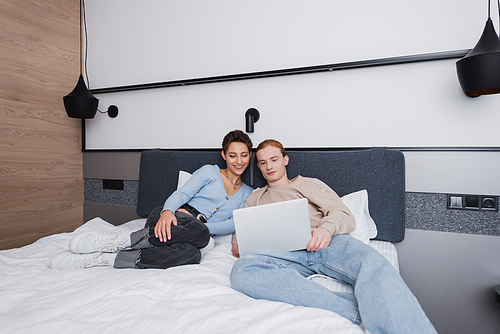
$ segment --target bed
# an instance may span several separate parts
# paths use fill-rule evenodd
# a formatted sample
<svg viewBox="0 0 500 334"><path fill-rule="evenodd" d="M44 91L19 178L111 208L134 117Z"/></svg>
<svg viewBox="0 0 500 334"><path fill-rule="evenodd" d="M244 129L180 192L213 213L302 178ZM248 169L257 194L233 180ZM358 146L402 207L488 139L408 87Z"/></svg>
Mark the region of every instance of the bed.
<svg viewBox="0 0 500 334"><path fill-rule="evenodd" d="M52 270L47 267L52 256L63 250L67 250L69 241L75 233L92 229L133 231L143 227L147 215L178 187L180 172L191 173L202 165L208 163L224 166L218 150L150 150L142 152L137 210L141 218L115 226L99 218L92 219L73 232L47 236L25 247L0 251L0 333L159 333L307 333L316 331L338 333L369 333L365 329L332 312L263 300L255 300L232 289L228 278L235 259L230 252L229 236L215 236L203 252L201 264L170 268L166 270L149 269L145 270L129 269L95 268L83 270ZM328 184L358 211L361 219L370 218L375 223L376 233L368 221L357 237L381 252L398 269L397 255L393 242L403 241L404 235L405 169L403 153L382 148L373 148L369 150L346 151L312 150L290 150L289 176L301 175L319 178ZM266 183L252 162L242 178L246 183L256 188ZM347 292L352 291L350 286L315 274L310 279L329 288Z"/></svg>

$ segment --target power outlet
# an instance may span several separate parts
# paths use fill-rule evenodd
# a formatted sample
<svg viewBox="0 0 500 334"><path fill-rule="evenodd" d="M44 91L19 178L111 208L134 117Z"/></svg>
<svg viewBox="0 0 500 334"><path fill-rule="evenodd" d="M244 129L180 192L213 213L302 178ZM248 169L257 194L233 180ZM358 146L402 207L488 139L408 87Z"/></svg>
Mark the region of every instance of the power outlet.
<svg viewBox="0 0 500 334"><path fill-rule="evenodd" d="M484 195L474 195L452 194L447 194L447 208L450 209L474 210L485 211L498 211L498 196Z"/></svg>

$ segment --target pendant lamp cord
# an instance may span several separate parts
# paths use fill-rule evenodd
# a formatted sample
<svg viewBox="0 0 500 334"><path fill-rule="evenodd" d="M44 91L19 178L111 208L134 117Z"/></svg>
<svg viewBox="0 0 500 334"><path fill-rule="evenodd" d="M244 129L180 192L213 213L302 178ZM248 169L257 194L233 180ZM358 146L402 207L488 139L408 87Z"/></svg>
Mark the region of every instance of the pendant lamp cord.
<svg viewBox="0 0 500 334"><path fill-rule="evenodd" d="M82 0L80 0L80 8L79 13L80 11L79 29L79 34L80 40L79 38L80 50L79 56L80 60L80 74L84 73L83 72L82 53L82 44L83 46L82 39Z"/></svg>
<svg viewBox="0 0 500 334"><path fill-rule="evenodd" d="M80 0L81 4L81 7L83 7L83 10L80 10L80 21L82 21L82 11L83 13L83 23L84 31L85 45L84 68L83 72L85 72L85 76L87 81L88 88L90 89L90 83L88 75L87 67L88 51L88 37L86 19L85 1L84 0ZM82 54L82 47L83 43L80 43L80 58ZM106 111L101 111L98 107L97 110L98 112L104 114L108 112ZM81 58L80 59L80 63L83 65ZM80 35L81 33L81 26L80 28ZM82 37L80 37L80 40L82 40Z"/></svg>
<svg viewBox="0 0 500 334"><path fill-rule="evenodd" d="M81 0L83 7L83 22L85 38L85 49L84 66L84 70L87 81L87 83L90 89L90 84L88 76L87 68L88 48L88 41L87 28L85 11L85 1L83 0ZM81 49L83 44L81 42ZM81 14L82 16L82 12L81 10ZM82 50L81 53L82 55Z"/></svg>
<svg viewBox="0 0 500 334"><path fill-rule="evenodd" d="M491 0L488 0L488 19L491 19ZM497 6L499 14L499 21L500 19L500 0L497 0ZM500 24L500 21L499 22Z"/></svg>

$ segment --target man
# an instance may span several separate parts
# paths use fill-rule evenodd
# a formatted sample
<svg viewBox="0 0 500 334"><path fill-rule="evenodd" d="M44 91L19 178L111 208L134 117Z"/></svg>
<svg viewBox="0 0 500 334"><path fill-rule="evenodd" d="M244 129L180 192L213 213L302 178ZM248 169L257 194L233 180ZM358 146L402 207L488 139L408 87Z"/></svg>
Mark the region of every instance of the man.
<svg viewBox="0 0 500 334"><path fill-rule="evenodd" d="M281 143L275 140L264 140L256 149L257 164L268 185L253 192L248 198L246 203L247 207L306 197L309 202L312 236L306 250L268 254L251 254L238 259L234 265L230 277L233 288L254 298L285 302L294 305L320 308L330 310L343 316L358 325L362 318L363 324L372 334L381 333L437 333L424 313L419 304L398 273L384 257L371 247L349 235L355 228L354 218L335 192L320 180L298 176L292 180L288 178L286 169L289 159ZM313 274L322 274L345 282L354 286L354 295L350 294L333 292L305 278ZM233 239L232 254L239 258L237 240Z"/></svg>

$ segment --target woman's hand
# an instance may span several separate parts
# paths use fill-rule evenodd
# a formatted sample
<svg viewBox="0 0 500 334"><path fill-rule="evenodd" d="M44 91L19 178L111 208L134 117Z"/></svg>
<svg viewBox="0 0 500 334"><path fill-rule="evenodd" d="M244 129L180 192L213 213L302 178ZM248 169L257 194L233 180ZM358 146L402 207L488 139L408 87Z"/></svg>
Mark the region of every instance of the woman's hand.
<svg viewBox="0 0 500 334"><path fill-rule="evenodd" d="M307 251L314 252L321 249L328 247L331 241L332 236L331 235L329 231L324 228L320 227L318 228L312 228L312 237L307 247Z"/></svg>
<svg viewBox="0 0 500 334"><path fill-rule="evenodd" d="M237 241L233 241L235 242L232 242L232 246L231 251L233 256L237 258L239 258L239 250Z"/></svg>
<svg viewBox="0 0 500 334"><path fill-rule="evenodd" d="M155 227L155 235L160 241L161 242L166 242L166 241L171 239L171 226L172 224L176 226L177 226L177 220L173 212L169 210L165 210L161 215Z"/></svg>
<svg viewBox="0 0 500 334"><path fill-rule="evenodd" d="M193 216L190 212L182 208L180 208L176 211L191 215L192 216Z"/></svg>

